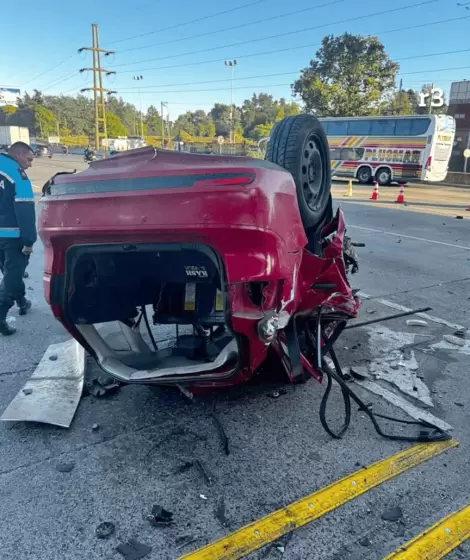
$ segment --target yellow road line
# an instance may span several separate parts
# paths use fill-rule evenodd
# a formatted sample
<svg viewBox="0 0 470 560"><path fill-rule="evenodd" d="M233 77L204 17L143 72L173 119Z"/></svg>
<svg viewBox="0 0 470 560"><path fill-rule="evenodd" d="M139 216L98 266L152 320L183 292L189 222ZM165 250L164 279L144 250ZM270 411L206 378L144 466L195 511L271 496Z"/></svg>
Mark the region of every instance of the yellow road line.
<svg viewBox="0 0 470 560"><path fill-rule="evenodd" d="M384 560L439 560L445 556L470 537L470 505L468 505L457 512L451 514L440 521L407 543L385 558Z"/></svg>
<svg viewBox="0 0 470 560"><path fill-rule="evenodd" d="M442 442L419 444L388 458L373 464L341 479L318 491L264 517L196 551L183 556L179 560L237 560L290 532L320 517L386 481L415 466L459 444L455 439Z"/></svg>

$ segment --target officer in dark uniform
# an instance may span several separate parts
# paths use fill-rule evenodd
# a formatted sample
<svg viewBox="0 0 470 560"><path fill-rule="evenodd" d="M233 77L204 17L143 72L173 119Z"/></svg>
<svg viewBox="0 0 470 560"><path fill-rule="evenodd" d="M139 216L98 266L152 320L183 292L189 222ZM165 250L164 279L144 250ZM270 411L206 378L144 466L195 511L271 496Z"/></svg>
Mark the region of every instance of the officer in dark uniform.
<svg viewBox="0 0 470 560"><path fill-rule="evenodd" d="M31 302L25 298L25 287L23 278L33 246L37 239L34 196L31 182L24 171L31 166L33 159L33 151L26 143L16 142L9 149L7 154L0 154L0 252L3 262L3 278L0 284L0 335L6 336L14 334L16 330L7 323L6 319L9 309L17 302L20 315L25 315L31 306Z"/></svg>

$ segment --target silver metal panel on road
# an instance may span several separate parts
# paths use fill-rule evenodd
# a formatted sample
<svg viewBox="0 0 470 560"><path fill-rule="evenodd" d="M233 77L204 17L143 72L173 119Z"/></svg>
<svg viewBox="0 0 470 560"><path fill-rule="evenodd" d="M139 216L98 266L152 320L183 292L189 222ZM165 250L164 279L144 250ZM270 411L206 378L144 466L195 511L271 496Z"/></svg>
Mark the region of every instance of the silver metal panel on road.
<svg viewBox="0 0 470 560"><path fill-rule="evenodd" d="M85 351L74 339L63 343L50 345L32 376L14 398L1 417L1 421L21 421L46 423L68 428L72 421L79 403L83 388L85 368Z"/></svg>

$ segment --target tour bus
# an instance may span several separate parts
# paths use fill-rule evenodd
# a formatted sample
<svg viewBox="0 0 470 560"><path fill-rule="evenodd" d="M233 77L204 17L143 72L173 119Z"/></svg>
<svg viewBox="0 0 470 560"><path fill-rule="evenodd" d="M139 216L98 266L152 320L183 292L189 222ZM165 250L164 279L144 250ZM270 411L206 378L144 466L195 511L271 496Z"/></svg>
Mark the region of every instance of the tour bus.
<svg viewBox="0 0 470 560"><path fill-rule="evenodd" d="M326 132L330 148L332 175L338 177L355 178L362 184L372 183L374 179L381 185L388 185L393 181L404 183L411 181L439 182L445 179L453 146L455 131L455 121L453 117L445 115L410 115L412 116L374 117L331 117L319 119Z"/></svg>

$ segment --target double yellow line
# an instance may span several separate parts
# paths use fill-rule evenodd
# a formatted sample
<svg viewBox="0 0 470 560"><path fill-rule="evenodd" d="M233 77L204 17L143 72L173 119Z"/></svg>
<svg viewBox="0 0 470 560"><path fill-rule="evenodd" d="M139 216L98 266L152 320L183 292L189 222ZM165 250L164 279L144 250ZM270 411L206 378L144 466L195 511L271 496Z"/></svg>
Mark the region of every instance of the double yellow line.
<svg viewBox="0 0 470 560"><path fill-rule="evenodd" d="M457 440L416 445L402 452L357 471L327 486L232 533L194 552L185 555L179 560L238 560L289 533L309 523L388 480L458 445ZM426 556L420 553L401 557L400 554L412 554L416 546L426 546L422 543L433 543L443 531L448 534L447 545L454 548L468 536L470 514L468 508L458 513L456 518L450 517L421 535L387 558L405 560L437 560L443 556ZM445 529L451 530L450 535ZM443 522L444 529L440 529Z"/></svg>

